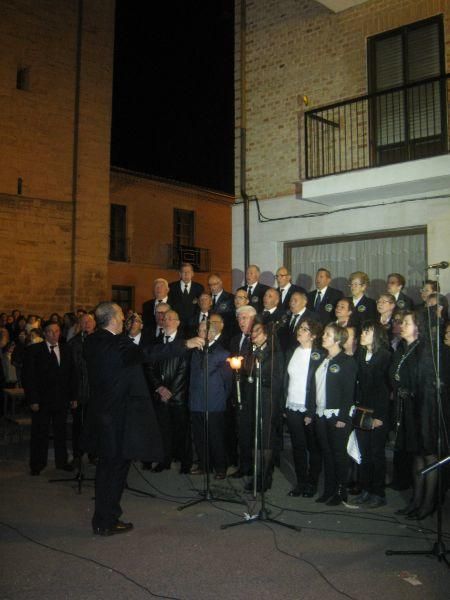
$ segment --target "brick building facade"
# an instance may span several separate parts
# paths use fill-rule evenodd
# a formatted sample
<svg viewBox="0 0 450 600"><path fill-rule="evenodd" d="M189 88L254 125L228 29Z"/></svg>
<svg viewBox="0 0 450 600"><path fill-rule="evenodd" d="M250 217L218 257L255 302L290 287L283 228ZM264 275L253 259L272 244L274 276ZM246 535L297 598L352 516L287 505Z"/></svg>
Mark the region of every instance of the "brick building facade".
<svg viewBox="0 0 450 600"><path fill-rule="evenodd" d="M79 307L92 308L98 301L111 298L113 288L132 288L136 308L151 295L151 281L158 275L177 278L177 269L170 269L161 249L173 242L173 207L196 212L196 243L210 250L210 267L224 272L226 282L230 277L231 197L172 183L157 182L148 177L111 170L110 155L115 1L111 0L82 1L35 0L0 0L0 34L3 42L0 57L0 267L2 275L0 310L20 309L27 313L46 315L53 311L64 312ZM113 203L128 206L127 234L131 250L124 261L110 260L110 214Z"/></svg>
<svg viewBox="0 0 450 600"><path fill-rule="evenodd" d="M370 63L368 56L368 41L393 30L410 27L419 22L435 19L443 36L441 57L445 74L448 70L450 51L450 4L444 0L367 0L363 2L322 2L314 0L263 0L256 2L236 0L236 111L236 197L242 197L242 191L261 200L260 211L255 203L250 203L250 262L259 263L266 272L266 282L272 283L276 267L289 259L289 244L310 242L320 245L321 241L357 236L375 236L386 230L422 228L426 237L426 252L429 262L450 258L450 249L445 231L450 221L450 168L447 119L450 94L445 90L442 99L442 135L445 149L410 163L400 160L394 165L355 165L360 170L343 174L324 170L317 179L307 177L305 133L305 111L349 100L349 106L361 106L356 99L369 93ZM338 116L313 116L326 132L316 146L322 151L328 138L345 130L351 118L355 118L354 130L365 121L370 136L371 114L367 108L364 117L353 117L348 107ZM233 278L235 286L241 281L243 269L243 205L237 204L233 211ZM363 145L371 150L372 140L354 141L356 151ZM450 289L450 278L446 271L443 275L443 289ZM340 147L328 145L326 150L347 150L342 141ZM345 5L348 9L334 12L325 6L339 7ZM439 85L448 90L445 75ZM413 127L413 118L404 127Z"/></svg>

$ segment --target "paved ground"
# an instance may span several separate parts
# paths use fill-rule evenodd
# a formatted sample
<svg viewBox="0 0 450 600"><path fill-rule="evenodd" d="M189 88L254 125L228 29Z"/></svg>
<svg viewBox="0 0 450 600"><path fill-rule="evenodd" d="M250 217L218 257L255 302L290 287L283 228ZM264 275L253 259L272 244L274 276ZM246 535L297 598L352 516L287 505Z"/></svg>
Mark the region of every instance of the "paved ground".
<svg viewBox="0 0 450 600"><path fill-rule="evenodd" d="M436 522L435 516L416 526L394 515L394 510L403 505L406 497L394 492L388 493L388 507L371 512L341 507L337 510L318 505L312 500L286 497L292 472L287 451L282 463L282 472L276 470L273 488L267 495L267 504L272 516L302 528L300 532L267 523L256 522L222 530L221 525L243 520L245 514L255 510L243 492L241 481L229 479L212 485L214 494L240 500L243 504L231 504L220 501L200 504L182 511L176 509L197 494L202 485L202 478L178 474L175 465L170 472L152 474L135 467L130 472L129 485L156 494L155 499L128 490L123 498L124 518L134 522L136 529L128 534L104 538L93 536L90 529L93 489L91 482L85 482L80 495L73 482L47 483L50 476L68 476L49 467L38 477L28 476L25 445L17 444L6 459L5 447L0 447L0 600L117 600L141 600L152 597L185 600L269 599L274 600L333 600L344 597L356 600L401 599L443 600L450 598L450 572L445 564L429 557L385 555L386 549L428 549L432 547ZM446 543L450 549L450 504L447 498L444 519ZM94 467L88 466L86 475L94 475Z"/></svg>

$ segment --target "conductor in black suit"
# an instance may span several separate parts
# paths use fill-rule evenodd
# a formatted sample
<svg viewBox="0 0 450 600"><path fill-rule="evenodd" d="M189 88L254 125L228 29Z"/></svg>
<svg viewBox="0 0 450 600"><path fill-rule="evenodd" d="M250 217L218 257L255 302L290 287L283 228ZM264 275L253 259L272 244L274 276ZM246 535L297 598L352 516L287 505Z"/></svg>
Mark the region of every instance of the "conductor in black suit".
<svg viewBox="0 0 450 600"><path fill-rule="evenodd" d="M47 464L50 420L52 422L54 441L55 459L56 469L73 470L73 466L67 463L66 435L66 426L68 407L76 408L76 382L72 352L68 346L58 344L61 332L59 324L48 322L44 329L44 335L45 341L27 347L25 353L22 377L26 397L32 412L32 417L30 447L30 463L31 475L38 475Z"/></svg>
<svg viewBox="0 0 450 600"><path fill-rule="evenodd" d="M253 306L258 314L263 311L263 297L269 286L259 283L260 271L259 267L256 265L249 265L246 271L246 285L239 288L247 291L250 306Z"/></svg>
<svg viewBox="0 0 450 600"><path fill-rule="evenodd" d="M319 317L323 325L325 325L336 319L335 312L334 312L337 302L343 297L343 293L339 290L330 287L331 279L332 279L330 271L324 268L319 268L316 274L315 281L316 289L308 293L308 301L307 308L315 312Z"/></svg>
<svg viewBox="0 0 450 600"><path fill-rule="evenodd" d="M169 283L169 297L168 302L171 308L178 313L183 329L185 329L189 326L189 322L193 315L197 305L199 296L204 290L203 286L193 280L194 274L194 269L190 263L183 263L180 268L180 280Z"/></svg>
<svg viewBox="0 0 450 600"><path fill-rule="evenodd" d="M276 278L278 286L277 289L280 295L280 301L278 307L285 312L289 312L289 304L292 294L297 291L306 293L305 289L292 283L291 280L292 278L290 273L286 267L282 266L276 271Z"/></svg>
<svg viewBox="0 0 450 600"><path fill-rule="evenodd" d="M85 428L85 449L96 454L98 458L95 489L95 510L92 520L93 534L106 536L131 530L133 525L119 520L122 512L120 502L131 460L138 459L159 462L163 461L162 443L142 365L146 361L162 360L172 354L171 345L154 344L144 350L122 333L124 316L121 308L113 302L102 302L96 308L95 315L98 328L85 342L84 348L90 387L90 403ZM186 347L202 347L202 341L197 339L186 341ZM173 354L183 353L185 348L179 348Z"/></svg>

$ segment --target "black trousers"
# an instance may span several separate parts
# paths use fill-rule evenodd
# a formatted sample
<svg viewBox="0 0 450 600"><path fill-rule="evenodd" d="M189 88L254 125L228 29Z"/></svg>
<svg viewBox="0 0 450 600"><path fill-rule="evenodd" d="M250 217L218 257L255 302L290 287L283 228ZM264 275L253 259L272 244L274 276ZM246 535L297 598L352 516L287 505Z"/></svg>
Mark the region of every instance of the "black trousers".
<svg viewBox="0 0 450 600"><path fill-rule="evenodd" d="M313 422L308 425L304 424L305 413L288 409L286 411L288 429L291 437L294 466L297 480L297 486L301 488L308 484L317 488L319 478L321 470L322 457Z"/></svg>
<svg viewBox="0 0 450 600"><path fill-rule="evenodd" d="M345 427L341 428L336 427L337 417L327 418L324 416L315 418L315 426L317 437L322 453L324 468L324 495L331 496L337 491L338 486L342 486L345 489L347 485L348 475L349 458L347 452L347 444L351 429L350 424L346 423Z"/></svg>
<svg viewBox="0 0 450 600"><path fill-rule="evenodd" d="M370 431L356 430L357 438L362 460L359 470L359 480L363 490L376 495L383 497L385 496L385 482L386 470L385 447L387 432L387 427L384 425Z"/></svg>
<svg viewBox="0 0 450 600"><path fill-rule="evenodd" d="M130 465L130 461L126 460L121 457L99 457L96 470L95 489L95 510L91 525L95 528L111 528L121 516L122 512L120 503Z"/></svg>
<svg viewBox="0 0 450 600"><path fill-rule="evenodd" d="M41 470L47 466L49 438L49 429L50 423L52 423L55 457L55 464L57 468L61 468L67 461L66 435L67 407L50 407L40 404L40 409L36 412L32 412L31 432L30 443L30 468L33 470Z"/></svg>
<svg viewBox="0 0 450 600"><path fill-rule="evenodd" d="M190 429L189 412L186 405L158 401L155 408L162 437L164 453L164 466L170 468L172 460L180 459L182 468L189 468L192 464L192 448L190 436Z"/></svg>
<svg viewBox="0 0 450 600"><path fill-rule="evenodd" d="M216 472L225 472L227 468L225 446L225 412L210 412L208 416L209 462L210 468L214 468ZM191 412L192 429L194 445L199 459L199 465L202 469L206 469L205 426L205 412Z"/></svg>
<svg viewBox="0 0 450 600"><path fill-rule="evenodd" d="M249 402L248 399L243 399L241 408L236 407L236 413L238 437L239 461L240 470L244 472L248 472L252 470L253 466L254 431L254 402Z"/></svg>

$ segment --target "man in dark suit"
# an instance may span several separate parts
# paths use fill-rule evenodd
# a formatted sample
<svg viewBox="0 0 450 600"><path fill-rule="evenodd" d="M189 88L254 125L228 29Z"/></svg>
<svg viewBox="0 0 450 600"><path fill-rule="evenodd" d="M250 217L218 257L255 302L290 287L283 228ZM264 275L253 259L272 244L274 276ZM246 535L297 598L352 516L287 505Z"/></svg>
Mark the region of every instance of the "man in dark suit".
<svg viewBox="0 0 450 600"><path fill-rule="evenodd" d="M95 510L92 521L93 534L107 536L132 530L133 525L119 520L122 512L120 502L131 461L136 459L158 462L163 461L162 443L142 365L146 361L162 360L172 354L171 345L155 344L143 350L126 336L121 335L124 319L122 310L116 303L102 302L97 307L95 313L98 330L86 339L84 347L90 387L90 404L85 426L84 448L98 456L95 490ZM187 348L201 347L203 341L196 339L185 342ZM174 355L185 352L183 348L174 350Z"/></svg>
<svg viewBox="0 0 450 600"><path fill-rule="evenodd" d="M404 276L398 273L390 273L387 278L387 287L386 285L387 292L393 295L396 301L396 306L401 310L414 310L414 304L411 298L404 293L403 289L406 283Z"/></svg>
<svg viewBox="0 0 450 600"><path fill-rule="evenodd" d="M228 292L223 289L223 283L221 277L218 273L211 273L208 278L208 285L210 290L212 301L212 312L221 315L224 321L225 335L230 337L235 318L234 295Z"/></svg>
<svg viewBox="0 0 450 600"><path fill-rule="evenodd" d="M339 290L330 287L331 279L331 275L330 271L324 268L319 268L316 274L315 281L316 289L308 293L308 302L307 307L308 309L317 313L323 325L335 320L336 319L334 310L338 301L343 297L343 293Z"/></svg>
<svg viewBox="0 0 450 600"><path fill-rule="evenodd" d="M290 312L288 315L288 319L285 325L280 331L279 336L282 350L285 352L297 346L297 331L300 324L307 318L312 319L316 321L320 321L319 314L312 311L307 308L308 296L306 292L295 291L291 296L289 308L290 308Z"/></svg>
<svg viewBox="0 0 450 600"><path fill-rule="evenodd" d="M193 335L197 335L197 333L200 322L207 321L211 314L212 304L212 300L211 295L207 292L202 292L199 297L192 316L189 320L187 326L185 326L183 332L187 336Z"/></svg>
<svg viewBox="0 0 450 600"><path fill-rule="evenodd" d="M143 303L142 308L142 316L145 329L151 332L153 332L156 326L156 317L155 315L157 306L163 303L168 304L169 285L166 279L160 278L154 279L153 290L154 298Z"/></svg>
<svg viewBox="0 0 450 600"><path fill-rule="evenodd" d="M276 271L276 278L278 286L278 292L280 293L280 297L279 308L283 309L286 313L289 309L289 304L291 296L294 292L299 291L306 293L305 289L292 283L291 280L292 278L290 273L286 267L282 266Z"/></svg>
<svg viewBox="0 0 450 600"><path fill-rule="evenodd" d="M125 322L125 332L133 343L144 348L155 342L155 338L148 329L144 328L142 317L138 313L134 312L128 316ZM165 315L166 310L163 309L163 314ZM165 305L169 311L168 305ZM160 341L162 341L162 337L160 337ZM159 308L162 305L158 305Z"/></svg>
<svg viewBox="0 0 450 600"><path fill-rule="evenodd" d="M266 285L259 283L260 273L260 268L256 265L249 265L246 271L246 285L239 288L247 291L249 302L250 305L254 307L257 313L261 313L263 309L263 298L265 293L268 288Z"/></svg>
<svg viewBox="0 0 450 600"><path fill-rule="evenodd" d="M66 433L67 414L69 406L76 409L76 384L72 354L69 347L58 344L61 332L58 323L47 323L44 329L44 335L45 341L26 347L22 376L26 397L32 412L32 418L30 448L30 463L31 475L38 475L47 463L50 420L52 423L54 440L55 460L56 468L68 471L73 470L73 466L67 464Z"/></svg>
<svg viewBox="0 0 450 600"><path fill-rule="evenodd" d="M239 469L230 476L234 478L239 478L251 475L253 461L252 457L253 443L252 429L253 425L253 403L243 394L241 398L241 404L239 407L236 386L234 386L232 396L231 394L232 405L227 412L232 415L228 421L229 425L227 429L228 437L228 443L227 445L230 456L236 454L235 446L237 444L239 451ZM244 305L237 309L237 320L241 331L230 340L230 352L232 356L240 356L245 357L251 354L252 349L251 332L256 315L254 307Z"/></svg>
<svg viewBox="0 0 450 600"><path fill-rule="evenodd" d="M180 270L180 280L169 283L169 297L168 302L172 309L178 313L183 328L188 327L189 321L192 317L198 302L198 298L204 289L202 285L194 281L193 282L194 270L190 263L182 263Z"/></svg>
<svg viewBox="0 0 450 600"><path fill-rule="evenodd" d="M279 307L280 293L274 288L268 288L265 293L263 299L263 307L264 309L261 316L263 324L275 323L278 325L286 321L285 311Z"/></svg>
<svg viewBox="0 0 450 600"><path fill-rule="evenodd" d="M190 435L189 412L187 402L188 364L187 358L183 355L171 357L148 366L146 370L151 391L154 399L156 412L162 435L164 454L164 460L153 467L152 472L160 472L171 467L172 460L181 460L180 473L188 473L192 465L192 452ZM169 310L165 315L164 323L165 327L164 343L178 345L183 344L183 339L179 332L180 319L175 311Z"/></svg>

